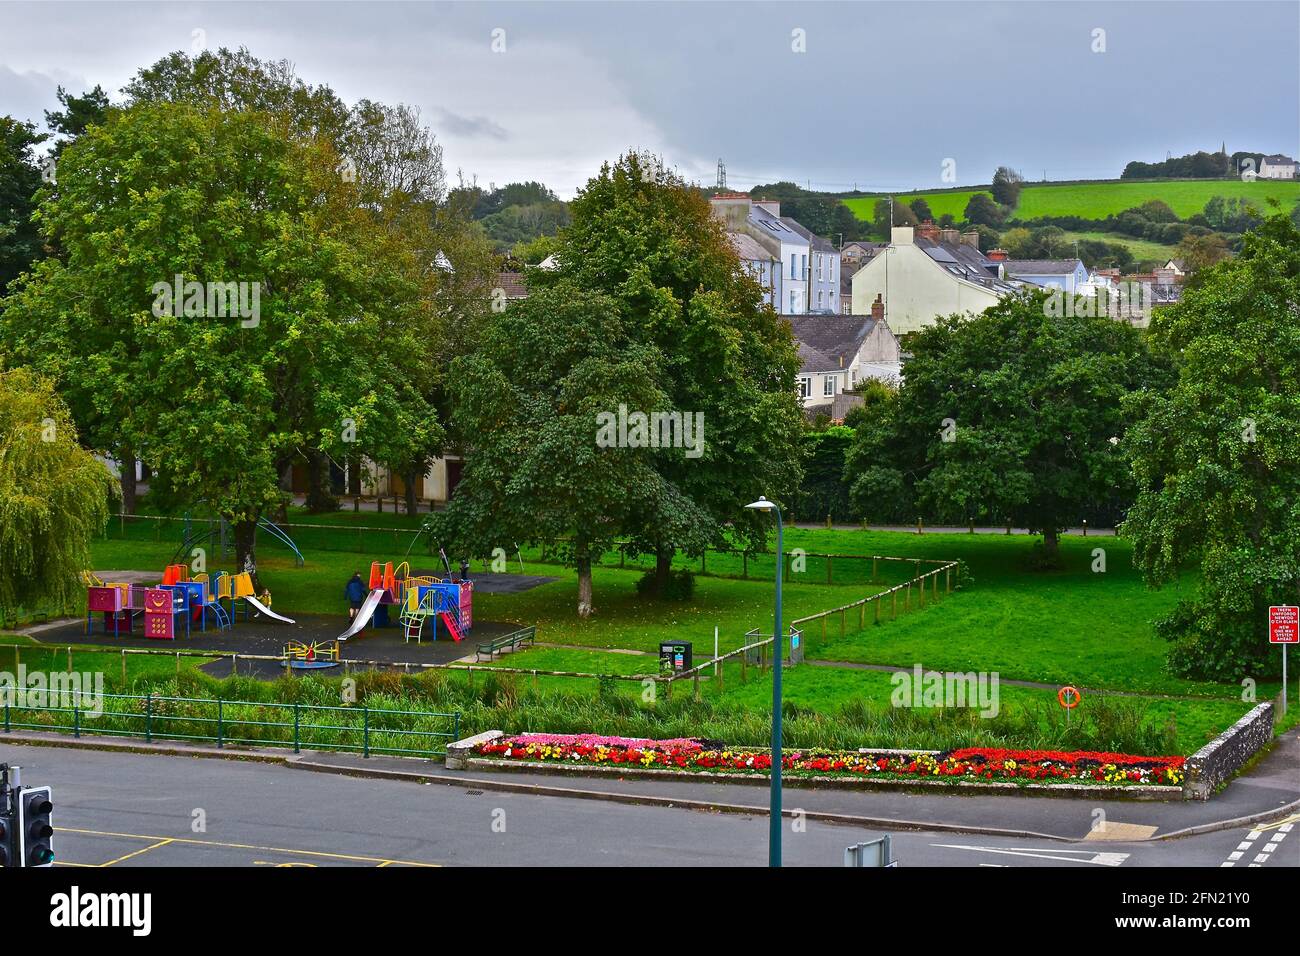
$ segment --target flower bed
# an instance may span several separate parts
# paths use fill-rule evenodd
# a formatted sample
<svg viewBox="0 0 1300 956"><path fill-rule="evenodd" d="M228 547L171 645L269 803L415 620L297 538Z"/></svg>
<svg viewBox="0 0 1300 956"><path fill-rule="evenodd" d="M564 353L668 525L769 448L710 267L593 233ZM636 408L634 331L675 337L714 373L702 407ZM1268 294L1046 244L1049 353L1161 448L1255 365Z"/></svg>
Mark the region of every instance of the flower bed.
<svg viewBox="0 0 1300 956"><path fill-rule="evenodd" d="M1154 757L1098 752L1072 752L968 748L942 753L875 753L863 751L794 750L782 756L783 772L798 776L859 776L901 780L916 779L1033 784L1139 785L1181 786L1185 776L1184 757ZM582 735L525 734L494 739L475 747L475 755L508 760L719 773L760 774L771 769L771 755L763 750L724 747L715 742L689 738L662 741Z"/></svg>

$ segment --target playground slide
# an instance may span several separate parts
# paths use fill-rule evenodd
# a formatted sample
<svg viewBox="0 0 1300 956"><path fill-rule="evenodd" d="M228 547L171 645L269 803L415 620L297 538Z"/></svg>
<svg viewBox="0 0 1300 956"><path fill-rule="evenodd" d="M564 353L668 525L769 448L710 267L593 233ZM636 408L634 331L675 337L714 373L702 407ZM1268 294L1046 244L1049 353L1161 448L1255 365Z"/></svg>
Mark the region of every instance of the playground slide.
<svg viewBox="0 0 1300 956"><path fill-rule="evenodd" d="M376 589L371 591L347 630L336 639L341 641L346 640L360 632L370 621L383 596L386 592L382 589Z"/></svg>
<svg viewBox="0 0 1300 956"><path fill-rule="evenodd" d="M273 620L283 623L292 624L296 623L293 619L289 619L274 612L260 603L256 598L250 595L242 598L252 606L255 611Z"/></svg>
<svg viewBox="0 0 1300 956"><path fill-rule="evenodd" d="M463 636L457 624L452 616L445 612L441 612L439 616L451 637L457 642L461 641Z"/></svg>

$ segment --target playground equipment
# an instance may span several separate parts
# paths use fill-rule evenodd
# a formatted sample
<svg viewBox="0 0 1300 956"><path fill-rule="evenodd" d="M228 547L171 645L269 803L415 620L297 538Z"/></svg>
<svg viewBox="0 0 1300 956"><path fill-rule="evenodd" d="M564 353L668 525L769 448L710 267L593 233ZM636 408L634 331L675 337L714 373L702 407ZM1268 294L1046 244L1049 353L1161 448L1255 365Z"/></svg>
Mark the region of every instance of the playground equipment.
<svg viewBox="0 0 1300 956"><path fill-rule="evenodd" d="M387 626L389 622L389 607L397 608L406 639L421 640L427 625L433 638L437 639L437 625L440 621L453 641L460 641L472 626L472 605L473 581L448 581L429 576L411 576L408 563L403 562L395 568L391 561L384 564L376 561L371 564L368 595L347 629L337 640L345 641L361 632L373 620L375 626Z"/></svg>
<svg viewBox="0 0 1300 956"><path fill-rule="evenodd" d="M165 568L160 585L155 586L120 583L105 583L90 572L84 572L83 579L87 582L87 635L94 632L94 614L103 614L103 632L119 636L132 633L136 619L142 620L144 637L173 641L183 629L186 638L191 635L192 624L197 623L201 631L206 631L207 619L211 616L219 630L230 630L237 616L237 602L244 601L245 620L252 610L278 622L293 624L293 620L274 613L255 597L250 573L243 573L232 576L223 571L210 580L206 574L200 574L190 581L186 565L174 564ZM228 609L221 601L229 602Z"/></svg>
<svg viewBox="0 0 1300 956"><path fill-rule="evenodd" d="M339 640L305 643L307 642L291 641L284 647L285 666L292 669L323 669L337 666L340 659Z"/></svg>
<svg viewBox="0 0 1300 956"><path fill-rule="evenodd" d="M205 525L196 523L187 512L185 522L182 542L170 560L174 563L189 555L195 547L215 539L222 557L227 557L233 554L233 534L228 521L223 518L209 519ZM286 546L294 553L296 566L304 566L305 559L293 540L282 528L265 518L259 518L257 528Z"/></svg>

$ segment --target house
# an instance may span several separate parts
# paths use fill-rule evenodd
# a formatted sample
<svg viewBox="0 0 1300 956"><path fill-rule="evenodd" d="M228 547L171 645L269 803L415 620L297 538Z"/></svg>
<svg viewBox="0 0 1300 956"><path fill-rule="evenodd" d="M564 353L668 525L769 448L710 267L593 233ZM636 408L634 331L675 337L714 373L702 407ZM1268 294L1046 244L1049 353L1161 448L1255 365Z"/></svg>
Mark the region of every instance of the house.
<svg viewBox="0 0 1300 956"><path fill-rule="evenodd" d="M1001 262L1004 277L1022 280L1044 288L1058 289L1070 294L1079 294L1090 277L1087 268L1078 258L1053 260L1015 260L1002 258L1001 250L992 250L988 258Z"/></svg>
<svg viewBox="0 0 1300 956"><path fill-rule="evenodd" d="M1295 179L1297 175L1297 165L1295 160L1280 154L1262 156L1258 173L1258 178L1273 179Z"/></svg>
<svg viewBox="0 0 1300 956"><path fill-rule="evenodd" d="M887 246L887 243L856 240L843 245L840 250L841 263L843 271L851 274L872 258Z"/></svg>
<svg viewBox="0 0 1300 956"><path fill-rule="evenodd" d="M884 302L876 301L870 315L807 315L787 316L797 344L800 363L798 382L800 399L806 409L831 405L839 395L854 391L864 379L895 381L901 378L901 352L898 340L884 319Z"/></svg>
<svg viewBox="0 0 1300 956"><path fill-rule="evenodd" d="M829 241L814 234L789 217L783 217L783 222L806 239L809 244L809 265L807 271L807 300L803 312L822 313L840 313L839 307L841 262L839 253Z"/></svg>
<svg viewBox="0 0 1300 956"><path fill-rule="evenodd" d="M803 314L813 311L838 312L840 264L839 254L832 244L814 234L792 219L780 216L780 202L773 200L756 200L743 193L720 193L710 199L714 216L723 222L728 233L748 236L779 264L779 278L771 283L769 290L778 312L789 314Z"/></svg>
<svg viewBox="0 0 1300 956"><path fill-rule="evenodd" d="M979 314L1005 296L1025 287L1025 283L1001 278L999 264L986 257L978 248L978 233L938 227L928 221L917 227L897 226L891 230L891 242L852 276L853 314L867 314L876 300L883 302L883 318L897 336L935 324L940 317L956 313Z"/></svg>
<svg viewBox="0 0 1300 956"><path fill-rule="evenodd" d="M528 298L528 292L524 273L504 271L498 272L492 292L492 296L494 300L499 298L507 302Z"/></svg>
<svg viewBox="0 0 1300 956"><path fill-rule="evenodd" d="M781 260L751 235L741 232L728 232L728 238L745 268L753 275L764 289L764 301L778 311L782 308L782 274Z"/></svg>

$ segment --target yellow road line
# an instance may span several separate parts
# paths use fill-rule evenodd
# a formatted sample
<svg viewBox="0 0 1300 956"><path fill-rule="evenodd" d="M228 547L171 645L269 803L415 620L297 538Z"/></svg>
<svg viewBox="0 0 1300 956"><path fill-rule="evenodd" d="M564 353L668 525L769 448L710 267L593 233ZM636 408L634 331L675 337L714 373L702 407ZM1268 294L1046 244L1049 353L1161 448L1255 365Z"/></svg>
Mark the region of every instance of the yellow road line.
<svg viewBox="0 0 1300 956"><path fill-rule="evenodd" d="M1254 827L1253 829L1262 831L1267 830L1276 829L1286 824L1300 821L1300 813L1273 823Z"/></svg>
<svg viewBox="0 0 1300 956"><path fill-rule="evenodd" d="M159 847L167 845L175 841L167 837L152 845L124 855L99 865L101 867L109 867L126 860L143 854Z"/></svg>
<svg viewBox="0 0 1300 956"><path fill-rule="evenodd" d="M257 845L253 845L187 838L171 838L154 835L148 835L59 827L59 832L74 833L91 836L159 841L170 843L236 849L253 850L300 855L329 859L369 862L381 865L397 865L421 867L440 867L440 864L394 859ZM143 852L156 847L149 847L137 852Z"/></svg>

